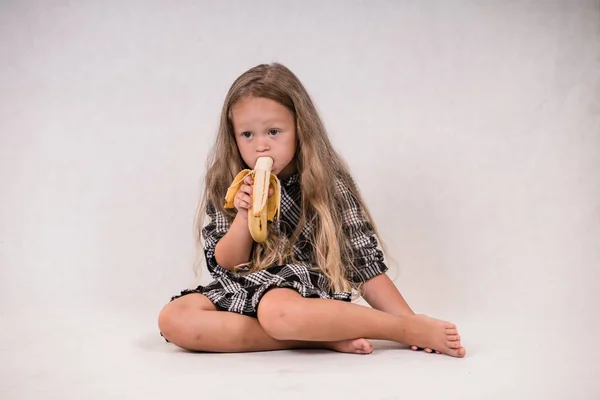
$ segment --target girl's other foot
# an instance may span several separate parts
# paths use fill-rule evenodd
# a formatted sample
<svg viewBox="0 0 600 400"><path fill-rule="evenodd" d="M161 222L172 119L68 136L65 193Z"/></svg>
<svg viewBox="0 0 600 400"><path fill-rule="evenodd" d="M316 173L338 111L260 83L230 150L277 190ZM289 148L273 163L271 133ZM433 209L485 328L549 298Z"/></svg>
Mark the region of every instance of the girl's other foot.
<svg viewBox="0 0 600 400"><path fill-rule="evenodd" d="M432 351L440 352L451 356L461 358L466 355L466 350L461 344L459 335L455 325L449 322L444 321L431 318L424 315L414 315L404 317L404 325L402 329L402 343L413 343L413 349L418 348L428 349Z"/></svg>
<svg viewBox="0 0 600 400"><path fill-rule="evenodd" d="M373 348L369 341L363 338L353 339L344 340L333 342L327 342L323 343L323 347L335 351L343 353L362 354L370 354L373 352Z"/></svg>

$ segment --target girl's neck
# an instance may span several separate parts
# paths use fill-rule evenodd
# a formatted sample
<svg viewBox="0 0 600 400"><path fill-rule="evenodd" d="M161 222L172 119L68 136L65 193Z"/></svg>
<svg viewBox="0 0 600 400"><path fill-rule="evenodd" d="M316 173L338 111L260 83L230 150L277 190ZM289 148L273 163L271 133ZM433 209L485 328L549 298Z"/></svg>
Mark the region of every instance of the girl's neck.
<svg viewBox="0 0 600 400"><path fill-rule="evenodd" d="M296 173L297 171L296 163L292 161L277 175L280 180L282 179L286 179L290 177Z"/></svg>

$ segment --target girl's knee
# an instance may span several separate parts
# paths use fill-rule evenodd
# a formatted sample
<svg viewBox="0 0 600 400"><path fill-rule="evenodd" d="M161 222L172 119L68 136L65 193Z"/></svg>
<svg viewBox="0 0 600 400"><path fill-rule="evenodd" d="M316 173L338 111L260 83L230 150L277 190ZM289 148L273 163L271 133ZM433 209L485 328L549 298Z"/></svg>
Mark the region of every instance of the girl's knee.
<svg viewBox="0 0 600 400"><path fill-rule="evenodd" d="M303 298L296 292L290 289L278 289L271 290L263 296L258 307L258 318L259 322L267 334L278 340L293 340L304 324L305 314L303 310Z"/></svg>
<svg viewBox="0 0 600 400"><path fill-rule="evenodd" d="M214 305L204 296L200 294L189 294L172 301L165 305L158 315L158 327L164 338L173 343L178 344L182 340L181 336L187 332L186 325L194 318L199 318L201 312L213 310L215 309Z"/></svg>
<svg viewBox="0 0 600 400"><path fill-rule="evenodd" d="M182 313L182 309L181 305L173 302L166 304L160 312L158 318L158 326L160 331L164 338L173 343L176 333L181 330L181 319L180 314Z"/></svg>

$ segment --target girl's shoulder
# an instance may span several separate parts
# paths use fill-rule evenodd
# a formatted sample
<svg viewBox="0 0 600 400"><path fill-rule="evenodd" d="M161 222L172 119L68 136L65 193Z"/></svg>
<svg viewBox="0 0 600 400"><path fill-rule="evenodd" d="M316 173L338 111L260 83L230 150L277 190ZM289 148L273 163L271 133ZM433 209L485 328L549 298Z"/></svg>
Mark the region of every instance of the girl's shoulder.
<svg viewBox="0 0 600 400"><path fill-rule="evenodd" d="M344 178L340 177L335 177L334 179L335 189L340 196L348 206L356 207L360 207L360 202L357 197L358 189L355 183L351 177Z"/></svg>

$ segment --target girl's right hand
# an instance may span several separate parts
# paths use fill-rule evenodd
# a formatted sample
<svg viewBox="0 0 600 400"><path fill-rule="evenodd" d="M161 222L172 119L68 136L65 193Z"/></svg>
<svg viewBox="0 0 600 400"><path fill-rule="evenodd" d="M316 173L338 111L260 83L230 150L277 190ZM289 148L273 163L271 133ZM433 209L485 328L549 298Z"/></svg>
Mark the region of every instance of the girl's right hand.
<svg viewBox="0 0 600 400"><path fill-rule="evenodd" d="M253 201L252 195L253 185L253 180L251 176L247 176L244 180L234 199L234 205L238 212L238 215L240 215L246 219L248 218L248 210L252 207ZM268 196L271 197L273 193L273 189L269 189Z"/></svg>

